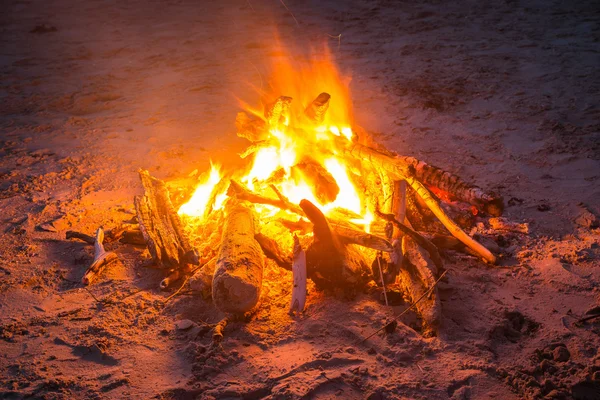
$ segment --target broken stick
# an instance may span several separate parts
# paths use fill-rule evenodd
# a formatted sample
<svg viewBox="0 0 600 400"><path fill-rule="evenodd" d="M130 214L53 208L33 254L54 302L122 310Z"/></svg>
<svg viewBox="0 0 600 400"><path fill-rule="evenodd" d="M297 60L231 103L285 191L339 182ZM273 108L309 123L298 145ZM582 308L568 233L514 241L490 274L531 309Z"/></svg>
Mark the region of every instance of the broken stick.
<svg viewBox="0 0 600 400"><path fill-rule="evenodd" d="M113 252L108 252L103 248L104 234L103 230L101 227L97 229L94 245L94 258L93 262L86 271L82 279L82 283L85 285L89 285L111 264L118 260L117 255Z"/></svg>

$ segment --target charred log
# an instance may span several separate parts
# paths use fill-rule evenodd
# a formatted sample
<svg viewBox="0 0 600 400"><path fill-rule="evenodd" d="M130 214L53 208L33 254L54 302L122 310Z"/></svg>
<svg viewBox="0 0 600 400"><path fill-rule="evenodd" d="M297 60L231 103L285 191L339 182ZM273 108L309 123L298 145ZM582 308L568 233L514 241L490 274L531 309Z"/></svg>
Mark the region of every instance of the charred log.
<svg viewBox="0 0 600 400"><path fill-rule="evenodd" d="M331 96L327 93L323 92L314 100L309 105L305 110L305 114L312 123L319 125L323 123L326 113L329 107L329 103Z"/></svg>
<svg viewBox="0 0 600 400"><path fill-rule="evenodd" d="M139 174L145 193L140 196L135 196L134 201L141 232L154 261L159 267L169 269L176 269L187 263L195 265L199 264L198 256L184 233L180 219L171 202L168 191L163 181L153 177L145 170L140 170Z"/></svg>
<svg viewBox="0 0 600 400"><path fill-rule="evenodd" d="M300 206L314 226L314 237L313 241L306 250L306 262L307 274L319 288L324 289L342 288L347 291L364 287L371 279L370 269L366 262L362 253L351 245L344 245L332 229L329 223L321 211L308 200L302 200Z"/></svg>
<svg viewBox="0 0 600 400"><path fill-rule="evenodd" d="M415 177L426 185L436 187L453 195L458 199L476 206L481 210L493 216L500 216L504 209L503 198L491 192L486 192L476 185L466 182L456 175L431 165L412 157L401 157L402 162L414 168L415 172Z"/></svg>

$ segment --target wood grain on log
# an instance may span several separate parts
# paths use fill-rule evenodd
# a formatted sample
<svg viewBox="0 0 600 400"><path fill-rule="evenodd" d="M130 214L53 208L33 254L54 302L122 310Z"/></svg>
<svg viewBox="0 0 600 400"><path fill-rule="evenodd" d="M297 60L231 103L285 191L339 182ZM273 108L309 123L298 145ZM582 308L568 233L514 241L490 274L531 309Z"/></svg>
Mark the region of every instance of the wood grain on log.
<svg viewBox="0 0 600 400"><path fill-rule="evenodd" d="M194 250L183 230L179 216L173 206L167 189L163 181L151 176L148 171L140 169L139 174L144 190L144 195L135 196L134 202L141 231L153 260L159 267L169 269L179 268L185 263L199 265L198 255Z"/></svg>
<svg viewBox="0 0 600 400"><path fill-rule="evenodd" d="M251 310L258 302L260 297L264 264L264 257L260 246L254 237L256 233L254 216L251 204L244 202L228 201L225 211L226 215L225 224L213 279L212 292L213 301L216 307L224 312L241 314Z"/></svg>

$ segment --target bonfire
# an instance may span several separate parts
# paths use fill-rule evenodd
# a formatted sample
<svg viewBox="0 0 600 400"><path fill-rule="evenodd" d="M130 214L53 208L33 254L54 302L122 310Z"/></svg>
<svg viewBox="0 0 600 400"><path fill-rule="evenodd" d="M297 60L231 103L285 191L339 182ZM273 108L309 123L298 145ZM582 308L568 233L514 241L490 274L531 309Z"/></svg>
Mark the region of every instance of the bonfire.
<svg viewBox="0 0 600 400"><path fill-rule="evenodd" d="M214 165L200 176L197 188L181 188L152 177L145 169L139 172L145 194L134 198L139 227L122 231L124 241L146 245L156 265L164 269L166 276L160 285L165 288L182 281L207 298L228 317L215 327L215 339L220 338L228 318L249 313L259 307L265 262L293 272L291 281L280 284L290 286L290 313L302 313L309 295L306 279L312 280L316 289L350 297L373 286L380 287L386 302L388 290L399 290L421 317L425 334L436 335L441 311L436 285L444 272L442 252L449 249L469 253L490 264L496 263L496 256L468 233L477 218L492 217L495 224L511 225L501 218L503 198L462 180L453 174L412 157L399 155L377 144L367 130L354 124L348 80L340 75L330 55L300 69L289 63L278 65L268 92L261 91L262 107L254 108L244 104L245 110L235 117L236 134L251 143L234 166ZM88 242L96 244L97 257L83 279L86 285L117 258L102 248L102 233L100 229L96 238L84 237Z"/></svg>

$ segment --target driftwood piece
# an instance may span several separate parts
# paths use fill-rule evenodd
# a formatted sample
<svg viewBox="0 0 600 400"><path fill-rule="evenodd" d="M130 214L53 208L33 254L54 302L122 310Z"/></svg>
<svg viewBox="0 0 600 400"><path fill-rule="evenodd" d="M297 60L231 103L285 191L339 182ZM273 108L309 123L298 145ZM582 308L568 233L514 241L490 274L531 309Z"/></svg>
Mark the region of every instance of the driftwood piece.
<svg viewBox="0 0 600 400"><path fill-rule="evenodd" d="M327 111L329 107L329 102L331 97L327 92L323 92L314 100L307 107L304 112L305 116L315 125L321 125L323 122Z"/></svg>
<svg viewBox="0 0 600 400"><path fill-rule="evenodd" d="M412 157L406 156L399 157L399 161L414 168L415 174L415 178L426 185L436 187L453 195L458 199L474 205L483 211L493 216L500 216L504 209L503 198L491 192L486 192L478 186L466 182L456 175L431 165Z"/></svg>
<svg viewBox="0 0 600 400"><path fill-rule="evenodd" d="M161 268L170 269L180 268L185 263L199 265L198 255L189 242L188 238L184 233L180 219L171 202L168 191L163 181L153 177L145 170L139 170L139 174L145 193L141 196L135 196L134 202L141 231L154 262Z"/></svg>
<svg viewBox="0 0 600 400"><path fill-rule="evenodd" d="M212 296L215 306L222 312L240 314L249 311L257 304L260 296L264 263L263 252L254 237L256 233L254 216L250 203L229 201L226 206L226 218L212 285Z"/></svg>
<svg viewBox="0 0 600 400"><path fill-rule="evenodd" d="M252 118L244 112L239 112L236 117L235 125L236 127L238 137L244 138L252 142L258 142L266 140L269 138L269 133L266 128L266 124L263 120L256 118Z"/></svg>
<svg viewBox="0 0 600 400"><path fill-rule="evenodd" d="M298 237L294 235L293 264L292 263L293 283L291 301L289 312L291 315L295 312L300 313L303 311L305 306L307 293L307 273L306 268L307 264L306 257L306 252L302 249Z"/></svg>
<svg viewBox="0 0 600 400"><path fill-rule="evenodd" d="M314 237L313 241L306 250L306 258L307 274L319 288L341 288L347 290L352 290L365 286L371 279L370 269L365 260L363 254L351 245L344 245L332 230L330 224L320 210L308 200L301 200L300 206L314 226Z"/></svg>
<svg viewBox="0 0 600 400"><path fill-rule="evenodd" d="M423 336L436 336L439 325L441 314L441 306L438 294L436 288L424 296L436 283L437 270L434 264L425 251L409 236L404 236L402 240L402 246L404 257L403 267L400 272L399 277L399 283L403 289L410 303L416 303L416 309L423 321ZM416 299L421 299L418 303Z"/></svg>
<svg viewBox="0 0 600 400"><path fill-rule="evenodd" d="M117 255L113 252L108 252L103 248L104 232L102 228L98 228L94 244L94 259L92 263L86 271L82 279L82 284L87 285L92 284L104 270L110 265L117 261L118 259Z"/></svg>

